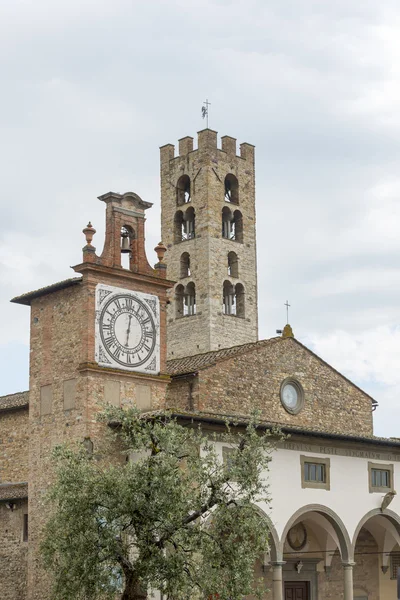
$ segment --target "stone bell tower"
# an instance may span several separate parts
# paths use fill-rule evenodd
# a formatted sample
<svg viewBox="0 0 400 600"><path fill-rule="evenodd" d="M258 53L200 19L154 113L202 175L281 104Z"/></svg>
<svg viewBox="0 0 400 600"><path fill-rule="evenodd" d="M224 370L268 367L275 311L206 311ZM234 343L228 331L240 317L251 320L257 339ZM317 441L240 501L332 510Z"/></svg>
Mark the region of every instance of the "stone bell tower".
<svg viewBox="0 0 400 600"><path fill-rule="evenodd" d="M256 255L254 146L243 142L240 146L240 155L236 155L236 139L228 136L222 137L222 147L217 148L217 132L207 129L198 132L198 148L193 150L193 137L179 139L179 153L176 157L172 143L161 147L161 180L162 238L167 247L168 278L177 282L170 294L167 318L167 357L172 359L257 341L258 337Z"/></svg>

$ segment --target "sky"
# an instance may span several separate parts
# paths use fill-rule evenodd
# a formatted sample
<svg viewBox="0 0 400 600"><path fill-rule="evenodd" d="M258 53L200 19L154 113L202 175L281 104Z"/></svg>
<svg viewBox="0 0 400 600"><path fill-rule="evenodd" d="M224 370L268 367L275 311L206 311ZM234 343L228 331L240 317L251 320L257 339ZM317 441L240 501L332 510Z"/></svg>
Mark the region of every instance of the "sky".
<svg viewBox="0 0 400 600"><path fill-rule="evenodd" d="M398 0L336 0L330 3L319 0L146 0L2 0L0 7L0 187L0 395L28 389L29 335L29 308L8 303L12 297L74 275L69 266L81 262L82 229L90 219L97 231L93 244L101 251L104 232L104 204L96 199L102 193L133 191L154 204L147 217L147 247L150 263L156 262L153 249L160 237L159 147L205 128L200 109L206 97L210 100L210 128L256 146L256 173L260 338L269 338L286 323L286 299L291 304L289 319L296 337L380 402L374 415L375 435L400 437L400 9Z"/></svg>

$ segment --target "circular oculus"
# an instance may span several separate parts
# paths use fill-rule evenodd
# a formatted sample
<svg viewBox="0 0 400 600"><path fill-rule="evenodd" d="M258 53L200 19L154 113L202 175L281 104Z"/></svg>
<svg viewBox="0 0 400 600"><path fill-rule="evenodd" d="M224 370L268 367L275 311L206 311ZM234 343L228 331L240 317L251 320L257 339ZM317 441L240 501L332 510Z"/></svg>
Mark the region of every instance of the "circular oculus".
<svg viewBox="0 0 400 600"><path fill-rule="evenodd" d="M296 414L300 411L303 406L304 400L304 395L303 390L301 386L296 380L289 378L284 381L281 386L281 390L280 395L281 401L286 411L292 414Z"/></svg>

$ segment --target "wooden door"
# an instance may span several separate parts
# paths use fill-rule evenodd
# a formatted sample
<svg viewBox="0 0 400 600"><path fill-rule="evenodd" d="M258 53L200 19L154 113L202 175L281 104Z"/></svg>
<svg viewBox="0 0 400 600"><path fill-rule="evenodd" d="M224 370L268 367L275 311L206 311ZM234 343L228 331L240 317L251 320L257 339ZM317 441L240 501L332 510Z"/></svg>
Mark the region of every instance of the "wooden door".
<svg viewBox="0 0 400 600"><path fill-rule="evenodd" d="M285 582L284 586L285 592L284 600L310 600L309 593L309 586L308 582Z"/></svg>

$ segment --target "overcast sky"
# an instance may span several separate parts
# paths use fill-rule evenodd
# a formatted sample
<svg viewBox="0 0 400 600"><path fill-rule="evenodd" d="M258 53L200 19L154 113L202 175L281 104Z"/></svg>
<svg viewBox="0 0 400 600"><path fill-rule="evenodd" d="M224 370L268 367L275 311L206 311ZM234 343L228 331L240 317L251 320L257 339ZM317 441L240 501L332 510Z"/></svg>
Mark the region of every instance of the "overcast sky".
<svg viewBox="0 0 400 600"><path fill-rule="evenodd" d="M242 0L145 0L2 0L0 7L0 158L1 170L0 271L1 336L0 341L0 395L28 389L28 307L8 304L11 297L74 275L68 267L81 261L82 229L90 218L97 230L94 243L101 251L104 228L104 205L96 197L110 190L120 192L131 190L155 205L148 213L147 242L150 263L155 261L154 247L160 237L159 146L202 130L201 107L206 97L211 101L210 128L256 145L260 338L270 337L285 324L285 300L291 302L290 320L297 338L376 398L375 434L400 437L400 7L398 0Z"/></svg>

